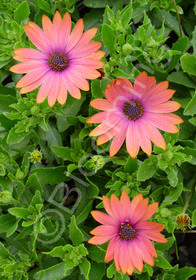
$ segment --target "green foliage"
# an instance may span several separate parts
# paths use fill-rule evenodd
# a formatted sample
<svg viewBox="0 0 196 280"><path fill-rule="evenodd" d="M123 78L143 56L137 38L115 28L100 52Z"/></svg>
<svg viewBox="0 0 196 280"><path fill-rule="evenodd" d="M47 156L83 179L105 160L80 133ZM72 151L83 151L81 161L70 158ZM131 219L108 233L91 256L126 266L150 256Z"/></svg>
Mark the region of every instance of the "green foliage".
<svg viewBox="0 0 196 280"><path fill-rule="evenodd" d="M0 175L0 279L5 280L103 280L107 279L122 280L130 280L129 276L117 271L113 261L108 264L104 262L107 244L99 245L87 244L91 236L90 231L99 224L92 219L91 210L103 210L102 194L110 198L113 193L119 197L124 189L132 200L139 192L152 203L158 201L159 207L150 220L163 224L165 228L162 233L168 239L167 243L154 242L158 256L153 267L145 263L142 272L134 270L132 278L140 280L185 280L196 274L196 268L172 266L171 248L175 248L177 257L176 231L180 231L175 218L184 211L191 217L189 232L196 226L195 187L196 144L195 140L196 122L196 5L190 0L184 1L176 0L178 12L181 20L182 32L181 37L178 19L173 0L147 0L127 1L114 0L57 1L35 0L28 1L18 0L2 0L0 6ZM94 27L98 28L97 34L93 40L102 42L102 49L105 53L103 70L105 75L100 79L90 81L90 92L81 92L82 97L79 101L68 94L67 101L63 106L55 104L52 108L48 106L47 100L40 104L36 103L37 89L22 96L15 87L22 75L10 73L9 68L17 62L12 57L16 48L35 48L26 35L23 26L30 20L41 27L43 13L52 19L57 9L63 14L68 10L74 22L83 16L85 32ZM169 88L176 90L173 99L181 104L181 108L177 113L185 122L179 126L179 134L163 133L166 144L166 150L153 146L152 155L147 157L141 150L134 160L128 155L125 144L114 157L109 157L109 142L99 146L88 136L94 125L85 123L88 117L98 112L89 105L90 100L97 98L105 98L105 90L110 81L120 77L126 78L133 82L138 74L145 70L149 76L154 76L158 82L169 80Z"/></svg>

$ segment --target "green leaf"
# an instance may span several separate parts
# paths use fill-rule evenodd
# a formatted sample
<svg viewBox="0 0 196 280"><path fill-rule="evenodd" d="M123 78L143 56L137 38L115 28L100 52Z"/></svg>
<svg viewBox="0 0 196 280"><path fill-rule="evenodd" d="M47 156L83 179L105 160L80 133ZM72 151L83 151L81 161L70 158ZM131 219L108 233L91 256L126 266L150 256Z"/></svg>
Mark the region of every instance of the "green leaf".
<svg viewBox="0 0 196 280"><path fill-rule="evenodd" d="M28 135L26 132L18 133L16 133L17 127L15 126L13 127L12 127L8 134L7 140L7 144L11 145L19 143Z"/></svg>
<svg viewBox="0 0 196 280"><path fill-rule="evenodd" d="M78 225L85 221L89 214L92 209L93 200L91 200L76 218L76 221L77 225Z"/></svg>
<svg viewBox="0 0 196 280"><path fill-rule="evenodd" d="M9 236L13 233L14 233L18 224L19 220L15 219L17 218L12 215L8 214L4 214L0 216L0 233L7 232L9 232Z"/></svg>
<svg viewBox="0 0 196 280"><path fill-rule="evenodd" d="M157 266L164 269L168 269L172 268L171 264L164 258L161 256L159 256L156 260L155 258L155 262L156 266Z"/></svg>
<svg viewBox="0 0 196 280"><path fill-rule="evenodd" d="M171 82L182 85L187 87L194 88L195 88L195 84L194 81L191 80L188 75L182 72L178 71L179 72L174 72L169 75L168 76L168 80Z"/></svg>
<svg viewBox="0 0 196 280"><path fill-rule="evenodd" d="M30 12L28 4L26 1L23 1L17 8L14 13L14 16L15 20L19 23L25 19L28 19Z"/></svg>
<svg viewBox="0 0 196 280"><path fill-rule="evenodd" d="M17 102L17 99L14 97L10 95L9 96L9 91L2 90L2 87L0 87L1 94L0 97L0 112L4 113L5 112L9 111L12 109L8 106L10 105Z"/></svg>
<svg viewBox="0 0 196 280"><path fill-rule="evenodd" d="M180 37L172 46L172 50L177 50L181 52L181 54L180 55L176 55L171 58L171 61L167 69L167 72L169 72L174 69L174 68L177 64L179 61L180 56L187 50L188 45L189 41L187 37Z"/></svg>
<svg viewBox="0 0 196 280"><path fill-rule="evenodd" d="M192 116L196 114L196 90L195 93L193 97L187 105L184 111L184 115L192 115Z"/></svg>
<svg viewBox="0 0 196 280"><path fill-rule="evenodd" d="M40 168L33 169L31 172L31 174L36 174L40 180L42 184L50 184L52 185L60 183L71 179L65 176L65 166L58 166L58 167Z"/></svg>
<svg viewBox="0 0 196 280"><path fill-rule="evenodd" d="M85 0L84 3L85 6L92 8L103 8L107 6L105 5L107 5L111 6L112 0L104 1L106 0L95 0L97 1L91 0Z"/></svg>
<svg viewBox="0 0 196 280"><path fill-rule="evenodd" d="M71 218L71 222L69 226L69 236L72 241L73 245L78 245L82 243L83 239L83 235L79 228L78 227L76 223L76 220L74 214Z"/></svg>
<svg viewBox="0 0 196 280"><path fill-rule="evenodd" d="M59 157L63 159L64 160L73 161L73 157L70 155L75 152L74 151L74 150L68 147L67 147L51 146L52 151Z"/></svg>
<svg viewBox="0 0 196 280"><path fill-rule="evenodd" d="M182 268L181 268L177 271L175 273L175 279L178 280L186 280L190 277L196 274L196 268L192 267L184 267Z"/></svg>
<svg viewBox="0 0 196 280"><path fill-rule="evenodd" d="M106 47L110 52L111 53L113 52L114 48L114 31L109 25L105 24L103 24L102 29L102 36L103 42Z"/></svg>
<svg viewBox="0 0 196 280"><path fill-rule="evenodd" d="M39 7L43 10L49 13L50 15L51 13L51 8L49 4L51 2L48 2L44 0L39 0Z"/></svg>
<svg viewBox="0 0 196 280"><path fill-rule="evenodd" d="M89 280L89 276L91 265L89 261L85 258L82 258L82 260L79 265L80 270L83 275L84 275L85 279Z"/></svg>
<svg viewBox="0 0 196 280"><path fill-rule="evenodd" d="M90 279L95 280L102 280L105 273L105 263L99 263L91 262L91 268L89 276Z"/></svg>
<svg viewBox="0 0 196 280"><path fill-rule="evenodd" d="M13 257L9 252L4 246L2 242L0 242L0 258L6 259L7 257L7 259L11 258L12 260Z"/></svg>
<svg viewBox="0 0 196 280"><path fill-rule="evenodd" d="M196 225L196 209L195 209L192 214L192 227L195 227Z"/></svg>
<svg viewBox="0 0 196 280"><path fill-rule="evenodd" d="M112 263L107 269L107 276L108 278L112 278L115 273L116 273L116 269L114 263Z"/></svg>
<svg viewBox="0 0 196 280"><path fill-rule="evenodd" d="M35 174L31 174L28 178L27 182L26 183L25 188L29 188L33 193L34 194L37 190L41 193L43 193L43 189L41 184L39 180L37 175Z"/></svg>
<svg viewBox="0 0 196 280"><path fill-rule="evenodd" d="M29 215L30 214L28 209L26 208L14 207L16 208L12 208L8 209L8 211L11 215L22 218L26 219Z"/></svg>
<svg viewBox="0 0 196 280"><path fill-rule="evenodd" d="M152 156L150 157L143 162L139 167L137 175L137 179L140 181L144 181L150 178L156 173L157 167L157 158L156 156Z"/></svg>
<svg viewBox="0 0 196 280"><path fill-rule="evenodd" d="M187 53L183 55L180 60L181 62L182 67L184 72L186 72L193 75L196 75L196 56L188 54L189 53Z"/></svg>
<svg viewBox="0 0 196 280"><path fill-rule="evenodd" d="M65 251L63 246L58 246L56 247L52 250L49 252L45 252L43 253L49 255L53 257L58 257L63 259L65 252Z"/></svg>
<svg viewBox="0 0 196 280"><path fill-rule="evenodd" d="M177 200L180 195L181 195L183 189L183 185L181 182L180 185L179 183L175 189L171 188L170 187L169 193L170 194L166 195L161 205L161 207L168 205L170 205Z"/></svg>
<svg viewBox="0 0 196 280"><path fill-rule="evenodd" d="M127 161L125 165L125 172L129 172L130 174L136 171L138 167L138 162L136 158L134 159L130 156L129 156Z"/></svg>
<svg viewBox="0 0 196 280"><path fill-rule="evenodd" d="M67 271L66 275L64 274L65 268L65 263L63 262L60 263L55 265L48 268L49 269L42 270L36 273L35 277L33 278L36 280L60 280L64 279L65 276L70 274L71 272L72 271Z"/></svg>
<svg viewBox="0 0 196 280"><path fill-rule="evenodd" d="M123 27L127 25L130 21L132 18L133 9L132 7L132 3L128 4L130 5L125 6L125 7L121 12L120 16L121 18L121 22Z"/></svg>
<svg viewBox="0 0 196 280"><path fill-rule="evenodd" d="M98 263L104 262L105 252L106 251L99 246L94 245L90 247L89 246L88 253L89 258L90 258L94 261Z"/></svg>

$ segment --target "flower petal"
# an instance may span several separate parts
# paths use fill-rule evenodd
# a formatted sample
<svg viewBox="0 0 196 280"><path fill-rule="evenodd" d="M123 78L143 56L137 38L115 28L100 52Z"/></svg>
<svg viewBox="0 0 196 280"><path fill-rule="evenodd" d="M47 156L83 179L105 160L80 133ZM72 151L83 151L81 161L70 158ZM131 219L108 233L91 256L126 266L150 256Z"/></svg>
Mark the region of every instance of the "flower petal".
<svg viewBox="0 0 196 280"><path fill-rule="evenodd" d="M126 140L126 144L127 150L129 154L132 158L135 158L137 155L139 151L139 143L137 135L137 131L135 125L135 121L130 121L127 129Z"/></svg>
<svg viewBox="0 0 196 280"><path fill-rule="evenodd" d="M143 261L141 255L139 246L137 245L134 239L127 244L129 244L128 248L129 252L129 256L131 257L131 261L134 267L140 272L142 272L143 268Z"/></svg>
<svg viewBox="0 0 196 280"><path fill-rule="evenodd" d="M141 221L137 223L134 227L136 230L140 230L144 231L142 230L156 231L160 232L161 231L165 228L164 227L162 224L148 221L141 222Z"/></svg>
<svg viewBox="0 0 196 280"><path fill-rule="evenodd" d="M85 91L88 91L89 89L89 85L86 79L83 78L79 73L80 72L75 71L72 69L68 68L66 72L67 75L72 83L77 87Z"/></svg>
<svg viewBox="0 0 196 280"><path fill-rule="evenodd" d="M63 78L66 85L67 89L72 97L77 98L75 99L80 99L81 97L81 93L78 87L71 81L66 73L63 73L62 76L62 80Z"/></svg>
<svg viewBox="0 0 196 280"><path fill-rule="evenodd" d="M113 108L112 104L109 102L108 101L108 100L98 98L93 100L90 103L91 106L97 109L102 110L109 111L107 110L112 110Z"/></svg>
<svg viewBox="0 0 196 280"><path fill-rule="evenodd" d="M133 91L135 96L142 100L143 96L145 96L145 95L150 89L154 87L156 83L156 79L153 77L148 77L146 73L145 72L141 72L137 77L134 83L134 87Z"/></svg>
<svg viewBox="0 0 196 280"><path fill-rule="evenodd" d="M146 238L162 243L166 243L168 242L162 234L158 232L151 232L153 231L143 230L145 231L140 231L140 235Z"/></svg>
<svg viewBox="0 0 196 280"><path fill-rule="evenodd" d="M164 150L166 149L166 145L164 139L162 135L155 127L151 125L147 122L146 123L145 119L142 119L142 121L145 126L145 128L149 138L155 145L163 149Z"/></svg>
<svg viewBox="0 0 196 280"><path fill-rule="evenodd" d="M122 241L119 248L119 265L121 269L123 274L126 274L128 268L129 258L128 246L127 241L122 240Z"/></svg>
<svg viewBox="0 0 196 280"><path fill-rule="evenodd" d="M88 243L96 245L99 245L105 243L110 240L113 236L114 235L104 235L106 236L100 235L102 236L93 236L88 242Z"/></svg>
<svg viewBox="0 0 196 280"><path fill-rule="evenodd" d="M164 131L172 133L177 133L179 130L171 121L170 115L169 117L168 114L162 114L150 112L146 112L145 115L145 119L149 124L158 128ZM176 121L176 118L175 119Z"/></svg>
<svg viewBox="0 0 196 280"><path fill-rule="evenodd" d="M45 54L37 50L29 48L19 48L14 50L15 55L12 57L15 59L22 62L26 62L30 60L36 60L38 61L43 60L48 61L48 55Z"/></svg>
<svg viewBox="0 0 196 280"><path fill-rule="evenodd" d="M26 34L35 46L46 54L51 54L51 49L50 45L46 36L40 27L38 26L34 23L30 21L29 21L27 25L25 23L24 28Z"/></svg>
<svg viewBox="0 0 196 280"><path fill-rule="evenodd" d="M16 88L26 87L27 86L33 83L37 80L38 80L43 76L49 71L49 68L47 67L39 67L41 68L37 68L33 70L21 78L17 84L16 83Z"/></svg>
<svg viewBox="0 0 196 280"><path fill-rule="evenodd" d="M55 40L55 34L54 27L52 23L48 17L49 16L43 15L42 18L42 24L44 33L50 43L51 50L54 52L56 47Z"/></svg>
<svg viewBox="0 0 196 280"><path fill-rule="evenodd" d="M107 262L111 261L114 257L114 253L116 245L119 241L119 236L115 236L117 237L113 237L110 241L107 248L105 257L104 261Z"/></svg>
<svg viewBox="0 0 196 280"><path fill-rule="evenodd" d="M91 213L94 219L100 223L102 224L106 224L116 226L120 225L119 224L119 222L113 218L109 216L108 215L103 213L99 211L94 210L96 211L91 211Z"/></svg>
<svg viewBox="0 0 196 280"><path fill-rule="evenodd" d="M116 130L116 127L111 128L113 129L108 130L105 134L101 134L97 139L97 145L99 145L103 144L107 142L113 137L117 134L118 130L117 128Z"/></svg>
<svg viewBox="0 0 196 280"><path fill-rule="evenodd" d="M149 139L147 131L145 127L145 123L143 122L142 118L141 118L137 120L135 125L137 133L137 137L138 137L139 144L144 152L148 155L150 156L152 151L152 147L150 139Z"/></svg>
<svg viewBox="0 0 196 280"><path fill-rule="evenodd" d="M44 80L39 90L36 101L37 101L38 104L44 101L47 96L48 96L52 86L54 78L54 76L52 72L53 71L50 71L45 75Z"/></svg>
<svg viewBox="0 0 196 280"><path fill-rule="evenodd" d="M120 122L120 125L117 127L121 127L120 133L119 131L116 135L115 135L113 140L112 141L110 148L110 155L111 157L115 155L119 150L123 144L123 143L125 139L128 126L129 122L127 118L127 121L126 119L122 119Z"/></svg>
<svg viewBox="0 0 196 280"><path fill-rule="evenodd" d="M111 196L111 200L110 203L112 212L114 216L120 223L125 221L126 218L125 215L124 211L119 200L116 195L112 194Z"/></svg>
<svg viewBox="0 0 196 280"><path fill-rule="evenodd" d="M82 35L84 27L83 20L81 19L79 19L77 23L75 25L72 31L70 36L69 37L68 42L66 46L65 51L69 53L72 48L78 43Z"/></svg>
<svg viewBox="0 0 196 280"><path fill-rule="evenodd" d="M38 69L42 67L43 63L43 61L32 60L32 61L21 63L15 65L10 68L9 70L15 73L27 73L38 68Z"/></svg>
<svg viewBox="0 0 196 280"><path fill-rule="evenodd" d="M89 118L88 118L86 122L89 123L99 123L104 121L107 117L108 113L106 112L102 112L98 113L94 115Z"/></svg>
<svg viewBox="0 0 196 280"><path fill-rule="evenodd" d="M150 97L150 98L145 101L145 104L148 105L156 105L167 101L172 97L175 92L175 90L167 89L167 90L159 92L158 92Z"/></svg>
<svg viewBox="0 0 196 280"><path fill-rule="evenodd" d="M109 225L103 225L99 226L94 229L90 232L90 234L95 235L114 235L118 233L118 227Z"/></svg>
<svg viewBox="0 0 196 280"><path fill-rule="evenodd" d="M108 112L108 118L106 119L99 125L93 130L91 132L89 135L90 136L98 136L102 134L104 134L119 123L118 122L122 121L121 120L120 116L119 115L119 114L112 113Z"/></svg>
<svg viewBox="0 0 196 280"><path fill-rule="evenodd" d="M162 92L166 90L167 90L169 83L168 81L165 81L161 82L155 85L150 89L147 91L145 91L145 93L142 98L142 100L143 102L147 102L148 99L160 92Z"/></svg>
<svg viewBox="0 0 196 280"><path fill-rule="evenodd" d="M123 190L123 191L120 198L121 207L124 209L125 217L126 215L125 220L128 220L129 219L129 215L131 207L131 204L127 193L126 190Z"/></svg>
<svg viewBox="0 0 196 280"><path fill-rule="evenodd" d="M172 101L168 101L160 104L152 105L145 106L145 111L149 112L160 113L168 113L173 112L177 110L181 107L181 104L177 103L179 102Z"/></svg>
<svg viewBox="0 0 196 280"><path fill-rule="evenodd" d="M146 211L149 200L147 197L146 199L144 199L140 202L139 202L134 211L131 217L131 223L135 225L137 224L137 223L143 216Z"/></svg>
<svg viewBox="0 0 196 280"><path fill-rule="evenodd" d="M140 221L144 221L149 219L156 211L158 207L159 204L156 202L151 204L147 207L147 209L144 214L140 220Z"/></svg>

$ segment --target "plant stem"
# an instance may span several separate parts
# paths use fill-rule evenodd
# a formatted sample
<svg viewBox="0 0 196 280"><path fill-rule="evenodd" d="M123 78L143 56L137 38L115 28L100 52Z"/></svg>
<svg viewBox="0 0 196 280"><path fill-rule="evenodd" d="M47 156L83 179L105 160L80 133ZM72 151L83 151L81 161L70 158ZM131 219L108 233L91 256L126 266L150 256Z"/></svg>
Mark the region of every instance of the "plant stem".
<svg viewBox="0 0 196 280"><path fill-rule="evenodd" d="M173 1L176 11L178 21L180 34L180 37L182 37L182 29L181 22L179 14L176 3L176 1L174 0Z"/></svg>
<svg viewBox="0 0 196 280"><path fill-rule="evenodd" d="M185 213L189 203L194 189L195 183L196 176L193 180L193 182L191 190L186 200L185 205L183 211L183 213Z"/></svg>
<svg viewBox="0 0 196 280"><path fill-rule="evenodd" d="M98 196L94 196L91 198L96 199L98 199L102 201L102 198Z"/></svg>

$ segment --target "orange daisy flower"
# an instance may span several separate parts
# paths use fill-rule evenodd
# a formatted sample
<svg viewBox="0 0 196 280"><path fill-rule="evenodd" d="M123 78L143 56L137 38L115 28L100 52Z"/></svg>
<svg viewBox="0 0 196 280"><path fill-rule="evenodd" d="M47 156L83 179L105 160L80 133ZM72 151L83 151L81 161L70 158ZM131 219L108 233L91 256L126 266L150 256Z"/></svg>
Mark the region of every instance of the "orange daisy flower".
<svg viewBox="0 0 196 280"><path fill-rule="evenodd" d="M125 190L122 193L120 200L113 193L110 199L104 196L103 197L103 204L107 214L97 211L92 211L91 213L95 220L102 224L89 233L96 235L87 242L97 245L102 244L110 240L105 257L105 262L110 262L113 258L117 272L121 269L123 274L132 274L135 268L141 273L143 269L143 261L153 267L154 263L154 259L157 255L153 243L149 240L158 241L156 242L166 243L167 241L160 232L164 229L164 226L158 223L147 221L155 212L158 206L158 203L153 203L148 206L149 198L143 199L142 194L139 194L130 202L129 198Z"/></svg>
<svg viewBox="0 0 196 280"><path fill-rule="evenodd" d="M165 141L158 129L172 133L176 133L180 130L174 125L184 122L179 116L170 113L179 109L181 105L179 103L172 101L168 101L174 94L175 90L168 89L168 81L161 82L157 84L154 77L148 77L146 73L143 72L137 76L133 87L130 81L124 78L118 78L108 85L105 91L106 100L98 98L90 102L91 106L97 109L105 111L91 116L87 121L87 123L101 123L88 136L99 136L97 140L97 145L100 145L108 141L113 138L110 149L110 156L115 155L121 147L126 138L127 151L133 159L137 156L140 146L146 154L150 155L152 151L152 146L151 141L160 148L166 149Z"/></svg>
<svg viewBox="0 0 196 280"><path fill-rule="evenodd" d="M103 67L104 63L98 60L106 54L102 51L97 51L101 46L101 42L90 42L97 32L97 28L93 28L83 33L84 25L82 19L79 19L71 33L71 17L67 11L62 19L60 14L57 10L52 23L46 15L43 15L42 20L43 30L33 22L29 21L24 27L26 34L32 42L39 50L25 48L15 49L13 58L21 62L23 62L9 68L11 71L17 73L28 73L16 84L16 88L21 88L20 92L21 94L29 92L35 89L41 85L37 97L37 103L42 103L48 96L48 102L51 107L55 104L56 100L63 105L66 101L67 95L67 91L75 98L80 99L81 97L80 89L87 91L89 90L89 85L86 79L95 79L101 75L96 69Z"/></svg>

